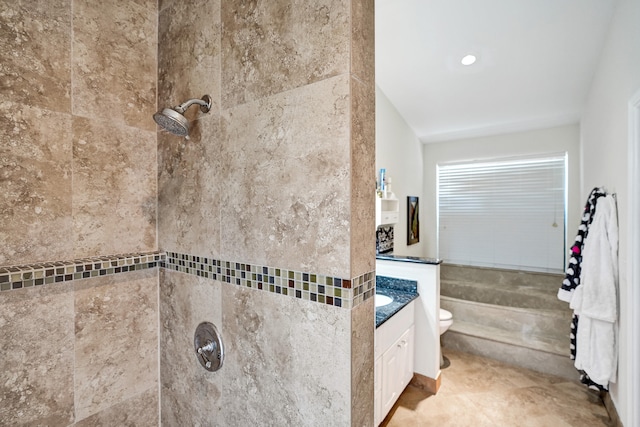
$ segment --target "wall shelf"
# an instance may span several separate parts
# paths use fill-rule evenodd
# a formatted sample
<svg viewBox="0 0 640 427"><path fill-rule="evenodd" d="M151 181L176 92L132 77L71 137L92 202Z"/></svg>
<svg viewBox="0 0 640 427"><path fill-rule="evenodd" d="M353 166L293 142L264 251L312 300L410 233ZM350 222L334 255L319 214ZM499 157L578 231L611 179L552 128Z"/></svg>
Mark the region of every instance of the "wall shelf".
<svg viewBox="0 0 640 427"><path fill-rule="evenodd" d="M383 225L391 225L399 222L399 201L392 192L385 198L381 198L376 193L376 227Z"/></svg>

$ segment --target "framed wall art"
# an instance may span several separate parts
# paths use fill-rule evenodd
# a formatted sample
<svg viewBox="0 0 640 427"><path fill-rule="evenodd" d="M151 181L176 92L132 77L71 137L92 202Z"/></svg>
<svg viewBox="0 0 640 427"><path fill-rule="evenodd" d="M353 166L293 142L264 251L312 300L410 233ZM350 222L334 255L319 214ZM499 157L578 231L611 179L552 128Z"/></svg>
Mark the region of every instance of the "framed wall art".
<svg viewBox="0 0 640 427"><path fill-rule="evenodd" d="M412 196L407 196L407 245L411 245L419 242L419 201L418 197Z"/></svg>

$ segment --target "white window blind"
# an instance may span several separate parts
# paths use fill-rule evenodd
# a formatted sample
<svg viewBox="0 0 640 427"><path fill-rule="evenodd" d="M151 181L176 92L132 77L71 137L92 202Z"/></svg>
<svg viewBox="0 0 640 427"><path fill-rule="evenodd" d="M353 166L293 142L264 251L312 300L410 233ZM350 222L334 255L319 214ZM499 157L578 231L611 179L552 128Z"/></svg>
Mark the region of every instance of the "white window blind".
<svg viewBox="0 0 640 427"><path fill-rule="evenodd" d="M566 154L539 158L524 158L496 161L438 165L438 236L439 258L451 263L532 271L562 272L564 268L565 249L566 171Z"/></svg>

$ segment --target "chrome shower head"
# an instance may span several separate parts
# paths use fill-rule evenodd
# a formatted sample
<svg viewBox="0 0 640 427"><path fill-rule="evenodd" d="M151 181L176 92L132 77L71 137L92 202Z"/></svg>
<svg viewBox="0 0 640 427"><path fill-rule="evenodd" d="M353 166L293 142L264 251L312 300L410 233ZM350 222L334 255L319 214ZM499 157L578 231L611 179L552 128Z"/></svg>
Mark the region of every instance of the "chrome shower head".
<svg viewBox="0 0 640 427"><path fill-rule="evenodd" d="M191 105L195 104L200 105L200 109L204 114L210 111L212 101L210 95L205 95L200 99L191 99L173 108L165 108L157 112L153 115L154 121L161 127L169 132L179 136L183 136L188 137L190 125L188 120L184 117L184 113Z"/></svg>
<svg viewBox="0 0 640 427"><path fill-rule="evenodd" d="M156 123L161 127L169 132L179 136L187 136L189 133L189 121L184 116L173 109L167 108L155 113L153 117Z"/></svg>

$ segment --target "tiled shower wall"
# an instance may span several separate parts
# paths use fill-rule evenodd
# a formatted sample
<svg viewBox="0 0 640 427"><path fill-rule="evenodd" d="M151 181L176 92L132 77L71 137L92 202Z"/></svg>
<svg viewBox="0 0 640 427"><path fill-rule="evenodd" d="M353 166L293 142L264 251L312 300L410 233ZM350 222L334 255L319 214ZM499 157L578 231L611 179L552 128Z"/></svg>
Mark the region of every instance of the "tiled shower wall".
<svg viewBox="0 0 640 427"><path fill-rule="evenodd" d="M13 424L144 425L239 425L243 424L304 425L371 425L373 412L373 299L342 285L370 278L374 268L373 202L374 174L373 1L263 2L224 1L96 2L68 1L0 4L0 139L0 245L0 265L17 265L159 249L191 259L202 258L331 279L332 300L321 294L319 285L306 293L304 277L292 285L292 293L254 287L168 268L155 268L76 280L0 292L0 361L0 420ZM215 101L210 114L188 111L193 122L190 141L163 133L158 134L158 162L155 149L156 69L158 106L171 106L206 93ZM225 339L226 360L220 372L208 373L195 363L191 340L197 323L206 320L216 323ZM160 380L154 356L160 338Z"/></svg>
<svg viewBox="0 0 640 427"><path fill-rule="evenodd" d="M374 270L375 247L373 210L374 160L373 1L322 0L313 2L175 1L161 1L159 20L159 105L168 106L209 93L214 99L211 113L190 112L195 120L189 141L164 133L159 133L159 249L185 260L182 270L165 268L160 274L161 335L161 409L163 425L206 425L209 419L220 425L371 425L373 413L373 302L354 288ZM217 324L226 343L226 359L220 372L208 373L192 362L191 338L198 323L207 320ZM210 274L213 259L222 261L224 280Z"/></svg>
<svg viewBox="0 0 640 427"><path fill-rule="evenodd" d="M127 2L64 0L36 1L0 1L0 266L22 266L35 263L157 250L156 216L157 192L156 128L151 116L156 108L157 65L157 5L155 0ZM4 290L9 282L1 282L0 303L0 425L98 426L103 425L158 425L158 358L154 356L158 345L158 267L116 274L101 274L101 269L66 265L63 276L44 266L8 276L13 290Z"/></svg>

